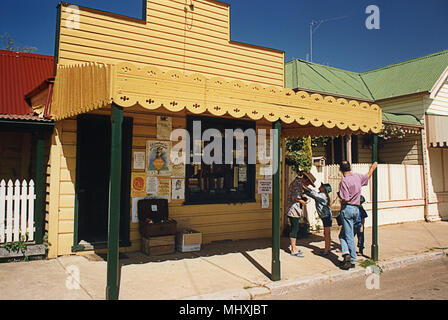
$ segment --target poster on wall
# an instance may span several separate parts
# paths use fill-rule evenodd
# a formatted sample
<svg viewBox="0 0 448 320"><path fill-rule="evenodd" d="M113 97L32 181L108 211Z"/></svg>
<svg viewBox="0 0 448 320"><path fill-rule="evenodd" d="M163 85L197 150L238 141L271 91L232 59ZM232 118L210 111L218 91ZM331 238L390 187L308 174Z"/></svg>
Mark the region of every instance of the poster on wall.
<svg viewBox="0 0 448 320"><path fill-rule="evenodd" d="M149 195L153 196L157 196L158 194L158 178L155 176L147 176L146 181L146 193Z"/></svg>
<svg viewBox="0 0 448 320"><path fill-rule="evenodd" d="M132 198L132 213L131 220L134 224L135 223L139 222L138 215L138 201L142 199L144 199L144 197L135 197L137 198Z"/></svg>
<svg viewBox="0 0 448 320"><path fill-rule="evenodd" d="M146 159L144 151L134 151L133 156L133 169L136 170L145 170Z"/></svg>
<svg viewBox="0 0 448 320"><path fill-rule="evenodd" d="M261 198L262 208L264 209L269 208L269 194L261 194Z"/></svg>
<svg viewBox="0 0 448 320"><path fill-rule="evenodd" d="M157 141L147 140L146 153L147 163L146 170L148 175L155 176L171 176L171 168L169 159L170 157L171 146L171 142L165 141Z"/></svg>
<svg viewBox="0 0 448 320"><path fill-rule="evenodd" d="M157 139L168 140L170 140L170 136L172 131L172 119L171 117L163 116L157 116Z"/></svg>
<svg viewBox="0 0 448 320"><path fill-rule="evenodd" d="M241 182L246 182L247 180L247 167L243 166L240 166L238 172L238 181Z"/></svg>
<svg viewBox="0 0 448 320"><path fill-rule="evenodd" d="M172 177L180 178L184 178L185 176L185 165L181 163L182 164L171 164Z"/></svg>
<svg viewBox="0 0 448 320"><path fill-rule="evenodd" d="M272 180L258 180L258 194L272 194Z"/></svg>
<svg viewBox="0 0 448 320"><path fill-rule="evenodd" d="M171 179L169 178L159 178L158 181L158 192L157 197L159 198L168 199L169 202L171 198Z"/></svg>
<svg viewBox="0 0 448 320"><path fill-rule="evenodd" d="M172 182L172 198L173 200L177 200L184 199L185 191L185 180L183 179L173 179Z"/></svg>
<svg viewBox="0 0 448 320"><path fill-rule="evenodd" d="M134 172L132 172L131 177L131 197L142 197L146 196L146 173Z"/></svg>

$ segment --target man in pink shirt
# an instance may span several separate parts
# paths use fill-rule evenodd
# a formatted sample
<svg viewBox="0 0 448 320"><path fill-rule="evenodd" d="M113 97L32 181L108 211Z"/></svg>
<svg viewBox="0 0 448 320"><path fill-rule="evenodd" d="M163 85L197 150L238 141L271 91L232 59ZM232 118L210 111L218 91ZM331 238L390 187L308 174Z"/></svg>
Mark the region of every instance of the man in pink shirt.
<svg viewBox="0 0 448 320"><path fill-rule="evenodd" d="M366 186L368 183L370 178L377 167L377 163L376 162L371 165L368 173L364 175L356 173L352 173L350 163L343 161L340 166L340 170L344 177L340 183L338 195L341 200L341 215L343 226L339 236L343 258L342 269L347 270L355 267L356 259L356 248L354 236L354 226L359 214L359 210L362 186Z"/></svg>

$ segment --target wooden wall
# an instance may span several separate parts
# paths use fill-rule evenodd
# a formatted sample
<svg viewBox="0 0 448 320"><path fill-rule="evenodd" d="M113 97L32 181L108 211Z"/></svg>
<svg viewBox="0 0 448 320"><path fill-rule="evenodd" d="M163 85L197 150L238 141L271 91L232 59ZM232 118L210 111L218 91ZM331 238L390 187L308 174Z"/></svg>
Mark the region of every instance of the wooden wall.
<svg viewBox="0 0 448 320"><path fill-rule="evenodd" d="M47 180L48 184L47 189L49 193L46 218L46 230L51 235L48 240L52 243L49 254L50 258L60 255L71 254L71 248L73 244L76 162L76 119L68 119L57 123L53 140L51 157ZM261 209L261 196L256 193L256 202L239 204L183 205L184 200L171 200L169 207L169 216L179 222L203 233L203 243L222 240L231 240L270 237L272 230L272 194L270 198L270 206L266 209ZM133 135L132 150L146 150L146 141L156 139L156 116L164 114L160 112L151 112L141 107L124 108L124 117L133 117ZM138 223L131 223L130 230L131 247L121 248L121 252L139 251L141 238L138 229ZM186 128L186 112L180 112L175 114L171 113L173 128ZM272 124L268 122L258 122L257 129L272 129ZM91 113L96 114L110 115L110 109L102 109ZM257 174L257 180L265 178ZM283 204L281 200L281 212L283 212ZM281 214L282 224L283 226L283 214Z"/></svg>
<svg viewBox="0 0 448 320"><path fill-rule="evenodd" d="M429 95L424 97L424 101L425 109L427 113L432 114L448 116L448 80L446 80L435 95L433 100L431 99Z"/></svg>
<svg viewBox="0 0 448 320"><path fill-rule="evenodd" d="M423 159L421 141L421 136L416 134L414 135L409 135L402 139L390 139L385 142L379 150L379 158L382 163L399 164L423 164Z"/></svg>
<svg viewBox="0 0 448 320"><path fill-rule="evenodd" d="M194 11L182 0L147 0L146 22L79 6L79 25L75 28L72 20L73 14L64 3L61 8L60 30L57 55L59 64L66 65L93 62L112 64L120 62L130 62L140 65L151 65L164 68L175 69L190 73L201 73L209 77L216 76L281 87L284 85L284 52L230 41L230 5L210 0L194 0Z"/></svg>
<svg viewBox="0 0 448 320"><path fill-rule="evenodd" d="M398 98L385 100L376 103L382 108L383 112L395 113L402 114L410 114L416 116L418 120L423 120L425 112L424 105L424 99L425 95L419 94Z"/></svg>
<svg viewBox="0 0 448 320"><path fill-rule="evenodd" d="M53 258L59 255L71 253L71 248L73 244L74 224L75 188L76 166L76 119L70 119L56 122L54 131L51 142L50 154L47 169L47 193L45 223L45 231L48 232L48 240L51 245L49 248L48 257Z"/></svg>
<svg viewBox="0 0 448 320"><path fill-rule="evenodd" d="M0 132L0 180L5 179L6 183L11 178L14 182L17 178L21 181L24 179L28 181L35 172L34 167L31 165L35 163L32 151L32 135L28 133L8 132Z"/></svg>

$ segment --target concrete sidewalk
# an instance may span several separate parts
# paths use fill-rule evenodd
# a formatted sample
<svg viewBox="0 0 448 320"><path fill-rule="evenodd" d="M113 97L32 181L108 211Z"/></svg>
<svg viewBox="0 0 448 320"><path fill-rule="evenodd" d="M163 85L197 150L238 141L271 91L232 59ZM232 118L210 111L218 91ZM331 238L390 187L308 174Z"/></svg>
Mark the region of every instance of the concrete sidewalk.
<svg viewBox="0 0 448 320"><path fill-rule="evenodd" d="M271 259L271 239L265 239L222 242L204 245L200 252L190 253L177 253L170 255L155 257L150 257L140 253L131 253L123 254L120 261L121 265L120 299L248 299L267 294L280 294L299 288L327 281L333 281L364 274L364 269L359 266L349 271L342 271L337 266L340 255L333 250L329 258L322 257L317 254L324 244L322 235L312 235L307 238L299 240L298 244L304 252L305 258L291 256L287 251L288 239L282 237L281 248L281 260L282 280L275 282L270 281ZM0 264L0 299L104 299L106 283L106 263L99 255L82 256L65 256L58 259ZM448 245L448 222L427 223L422 222L382 226L379 230L379 244L380 264L384 270L399 267L418 260L441 258ZM371 238L371 228L366 228L365 254L370 254ZM339 247L338 230L332 230L332 239L335 247ZM68 289L67 286L77 288L76 273L79 273L79 289ZM72 272L75 277L69 277L68 272Z"/></svg>

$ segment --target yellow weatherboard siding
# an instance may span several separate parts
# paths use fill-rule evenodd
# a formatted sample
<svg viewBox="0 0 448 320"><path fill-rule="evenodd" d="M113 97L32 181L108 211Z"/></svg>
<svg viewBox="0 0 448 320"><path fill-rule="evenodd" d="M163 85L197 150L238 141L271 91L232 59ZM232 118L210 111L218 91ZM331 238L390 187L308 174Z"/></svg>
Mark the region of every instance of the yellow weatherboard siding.
<svg viewBox="0 0 448 320"><path fill-rule="evenodd" d="M76 164L76 122L74 118L57 121L57 128L53 136L52 159L49 180L50 194L46 229L49 233L52 245L49 250L49 257L51 258L72 253L75 217L74 211ZM270 237L272 230L272 195L269 196L269 208L261 209L261 196L256 193L256 202L232 204L183 205L184 200L172 200L169 204L169 216L186 225L203 233L203 243L219 240L230 240ZM133 117L133 128L132 151L146 151L146 140L154 140L157 136L157 115L166 115L172 117L173 129L186 128L186 116L190 114L186 111L172 113L162 108L155 111L149 111L139 106L135 106L124 109L124 117ZM130 235L131 247L120 247L120 252L140 251L141 239L137 223L130 222ZM256 126L257 130L263 129L268 130L273 127L268 121L258 121ZM93 114L110 116L110 108L106 107L88 113ZM257 164L257 170L256 181L266 178L259 175L260 164ZM283 212L283 199L281 205L281 212ZM100 249L95 252L107 252ZM281 218L283 227L283 213Z"/></svg>
<svg viewBox="0 0 448 320"><path fill-rule="evenodd" d="M154 66L178 70L187 73L202 73L209 77L220 77L282 87L284 83L284 52L230 41L230 9L229 5L212 1L194 1L194 10L182 0L147 0L146 22L138 20L83 7L79 7L79 26L73 27L73 13L68 4L62 3L57 57L59 65L70 65L88 62L115 64L126 61L143 66Z"/></svg>

